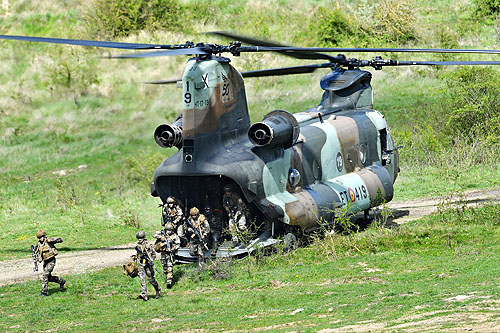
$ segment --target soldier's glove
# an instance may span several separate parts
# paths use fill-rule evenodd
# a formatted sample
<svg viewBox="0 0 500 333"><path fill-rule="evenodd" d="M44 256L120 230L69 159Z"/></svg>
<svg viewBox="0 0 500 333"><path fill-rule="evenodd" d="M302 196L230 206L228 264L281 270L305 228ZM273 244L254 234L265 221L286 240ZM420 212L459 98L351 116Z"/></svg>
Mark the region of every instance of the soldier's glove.
<svg viewBox="0 0 500 333"><path fill-rule="evenodd" d="M161 202L160 204L159 202L158 207L163 207L164 206Z"/></svg>

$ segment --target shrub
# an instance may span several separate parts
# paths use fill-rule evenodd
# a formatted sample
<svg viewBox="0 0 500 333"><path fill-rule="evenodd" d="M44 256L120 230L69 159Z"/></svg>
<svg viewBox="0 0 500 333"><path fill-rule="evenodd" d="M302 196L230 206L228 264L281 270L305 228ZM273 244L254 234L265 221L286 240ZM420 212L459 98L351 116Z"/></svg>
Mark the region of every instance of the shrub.
<svg viewBox="0 0 500 333"><path fill-rule="evenodd" d="M446 86L444 93L444 111L448 110L447 122L444 130L450 135L462 137L471 142L475 138L485 138L492 142L497 142L499 138L500 128L500 116L498 113L500 106L500 83L499 85L500 76L498 72L491 68L463 67L452 73L445 76Z"/></svg>
<svg viewBox="0 0 500 333"><path fill-rule="evenodd" d="M97 36L102 37L107 37L126 36L133 32L146 29L171 29L176 30L179 26L179 19L181 12L181 8L177 0L95 0L93 6L86 12L84 16L90 31Z"/></svg>
<svg viewBox="0 0 500 333"><path fill-rule="evenodd" d="M414 8L413 3L407 0L381 0L379 4L375 7L374 17L375 23L370 28L374 34L378 35L382 39L389 42L393 42L404 43L416 39L415 23L416 19L413 8Z"/></svg>
<svg viewBox="0 0 500 333"><path fill-rule="evenodd" d="M499 14L500 14L500 0L473 0L473 4L475 8L476 13L480 16L486 16L493 17Z"/></svg>
<svg viewBox="0 0 500 333"><path fill-rule="evenodd" d="M343 10L337 9L329 9L321 6L316 12L316 18L312 21L317 30L318 38L319 42L325 45L339 45L349 39L349 37L355 34L355 30L352 26L352 20Z"/></svg>

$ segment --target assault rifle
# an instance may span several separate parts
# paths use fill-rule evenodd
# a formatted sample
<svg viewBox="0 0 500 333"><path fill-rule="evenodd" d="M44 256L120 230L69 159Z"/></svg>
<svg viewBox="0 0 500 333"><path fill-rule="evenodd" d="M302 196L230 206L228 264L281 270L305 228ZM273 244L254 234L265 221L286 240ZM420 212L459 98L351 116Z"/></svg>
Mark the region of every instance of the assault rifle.
<svg viewBox="0 0 500 333"><path fill-rule="evenodd" d="M34 264L33 272L34 270L34 272L38 272L38 262L36 256L35 246L31 245L32 255L33 260Z"/></svg>
<svg viewBox="0 0 500 333"><path fill-rule="evenodd" d="M163 215L162 218L162 226L164 226L168 223L172 223L173 226L174 224L172 220L172 216L167 212L167 214Z"/></svg>
<svg viewBox="0 0 500 333"><path fill-rule="evenodd" d="M200 233L197 228L194 227L190 220L190 218L187 218L186 221L193 230L200 243L203 245L206 250L210 250L209 249L203 240L203 239Z"/></svg>
<svg viewBox="0 0 500 333"><path fill-rule="evenodd" d="M172 264L175 263L173 255L172 250L171 240L167 237L165 230L166 229L162 229L161 233L162 233L166 240L167 245L167 249L169 253L169 254Z"/></svg>
<svg viewBox="0 0 500 333"><path fill-rule="evenodd" d="M234 213L231 207L229 200L229 198L226 198L226 205L227 205L230 217L233 221L234 224L238 223L237 222L235 218Z"/></svg>
<svg viewBox="0 0 500 333"><path fill-rule="evenodd" d="M141 258L146 260L148 264L152 267L160 274L160 273L154 264L153 260L151 259L147 253L148 252L143 252L139 245L138 244L135 248L138 253L139 253Z"/></svg>

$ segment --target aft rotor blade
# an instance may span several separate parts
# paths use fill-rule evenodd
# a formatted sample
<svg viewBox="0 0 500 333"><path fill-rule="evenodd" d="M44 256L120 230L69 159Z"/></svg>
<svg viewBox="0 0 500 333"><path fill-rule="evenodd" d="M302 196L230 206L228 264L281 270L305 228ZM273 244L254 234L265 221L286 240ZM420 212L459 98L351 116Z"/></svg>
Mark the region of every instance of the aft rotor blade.
<svg viewBox="0 0 500 333"><path fill-rule="evenodd" d="M199 47L192 47L190 48L183 48L167 50L162 51L150 52L136 53L110 56L105 58L116 58L120 59L127 58L137 58L154 57L163 56L186 55L204 55L210 53Z"/></svg>
<svg viewBox="0 0 500 333"><path fill-rule="evenodd" d="M261 40L225 31L215 31L206 33L220 36L235 40L237 40L247 44L254 45L270 47L283 47L287 48L288 46L275 42L267 40ZM303 59L310 59L314 60L318 59L333 60L332 56L325 54L314 52L305 52L295 53L276 51L277 52L294 58Z"/></svg>
<svg viewBox="0 0 500 333"><path fill-rule="evenodd" d="M153 49L173 49L177 47L175 45L151 44L133 43L111 42L107 41L98 41L82 40L74 39L52 38L38 37L26 36L4 35L0 35L0 39L34 42L75 45L97 47L109 48L124 49L140 49L144 50Z"/></svg>
<svg viewBox="0 0 500 333"><path fill-rule="evenodd" d="M291 56L296 53L324 52L365 52L369 53L374 52L380 53L384 52L405 53L466 53L473 54L471 53L484 54L500 54L500 50L470 49L433 49L411 48L329 48L307 47L278 47L256 46L252 47L246 46L241 46L241 52L279 52Z"/></svg>
<svg viewBox="0 0 500 333"><path fill-rule="evenodd" d="M324 63L322 64L318 64L299 66L288 67L269 69L251 71L241 72L243 77L261 77L272 76L285 75L300 74L311 73L318 69L323 68L329 68L337 66L331 63Z"/></svg>
<svg viewBox="0 0 500 333"><path fill-rule="evenodd" d="M465 65L500 65L500 61L398 61L396 66L402 66L409 65L407 66L416 65L423 65L442 66Z"/></svg>

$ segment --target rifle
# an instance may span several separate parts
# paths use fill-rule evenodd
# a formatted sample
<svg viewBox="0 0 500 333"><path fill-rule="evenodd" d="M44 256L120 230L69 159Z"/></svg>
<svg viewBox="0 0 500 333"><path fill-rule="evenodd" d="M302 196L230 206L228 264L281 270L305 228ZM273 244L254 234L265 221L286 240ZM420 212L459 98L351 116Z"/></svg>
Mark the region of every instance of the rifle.
<svg viewBox="0 0 500 333"><path fill-rule="evenodd" d="M199 240L199 242L203 245L206 250L210 250L209 249L206 244L205 244L201 235L197 229L197 228L194 227L189 218L187 218L186 221L193 230L196 236Z"/></svg>
<svg viewBox="0 0 500 333"><path fill-rule="evenodd" d="M148 264L154 268L158 273L159 275L160 273L154 264L153 260L151 259L147 253L148 252L143 252L139 245L138 244L135 248L138 253L139 253L142 258L146 260Z"/></svg>
<svg viewBox="0 0 500 333"><path fill-rule="evenodd" d="M36 256L35 246L31 245L32 255L33 260L34 264L33 272L34 270L34 272L38 272L38 264Z"/></svg>
<svg viewBox="0 0 500 333"><path fill-rule="evenodd" d="M174 263L174 260L172 252L172 247L170 239L168 238L166 234L165 229L162 229L162 233L164 236L166 240L167 246L167 251L168 249L169 254L172 264Z"/></svg>
<svg viewBox="0 0 500 333"><path fill-rule="evenodd" d="M226 201L226 205L227 205L230 217L233 221L234 224L236 225L237 222L235 217L233 211L229 202L229 198L227 196Z"/></svg>
<svg viewBox="0 0 500 333"><path fill-rule="evenodd" d="M162 218L162 226L164 226L168 223L172 223L173 226L172 216L170 214L169 215L167 210L167 214L163 215Z"/></svg>

